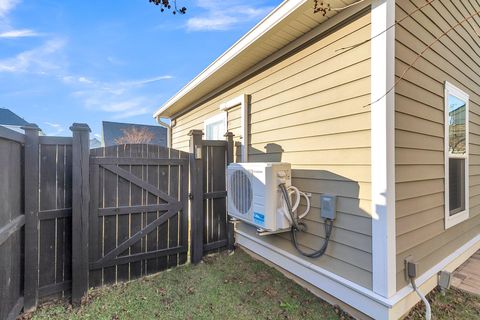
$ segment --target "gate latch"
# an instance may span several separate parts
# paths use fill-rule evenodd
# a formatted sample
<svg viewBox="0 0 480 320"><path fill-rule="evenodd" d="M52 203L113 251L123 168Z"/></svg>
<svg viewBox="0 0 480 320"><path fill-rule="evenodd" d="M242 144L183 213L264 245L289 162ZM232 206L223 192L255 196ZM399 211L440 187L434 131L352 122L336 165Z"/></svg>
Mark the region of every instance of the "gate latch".
<svg viewBox="0 0 480 320"><path fill-rule="evenodd" d="M193 200L194 196L193 197L193 193L189 193L188 196L190 200Z"/></svg>

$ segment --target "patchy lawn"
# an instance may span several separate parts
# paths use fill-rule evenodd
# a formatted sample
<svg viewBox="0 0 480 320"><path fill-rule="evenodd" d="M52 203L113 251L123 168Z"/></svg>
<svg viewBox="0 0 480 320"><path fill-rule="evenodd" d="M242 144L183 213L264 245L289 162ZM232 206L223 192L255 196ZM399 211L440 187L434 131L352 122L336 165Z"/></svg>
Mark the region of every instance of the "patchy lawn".
<svg viewBox="0 0 480 320"><path fill-rule="evenodd" d="M205 263L195 266L186 266L125 284L102 288L91 291L87 303L78 309L73 309L64 301L42 306L34 313L25 317L35 319L123 319L256 319L351 319L347 314L319 299L290 280L274 269L260 262L254 260L241 250L237 250L235 254L231 256L224 254L206 259ZM427 297L432 301L433 319L480 319L480 297L467 294L452 288L444 296L438 291L433 292ZM424 309L420 303L405 319L423 319Z"/></svg>
<svg viewBox="0 0 480 320"><path fill-rule="evenodd" d="M447 291L443 294L437 289L431 292L427 297L430 302L432 310L432 319L438 320L467 319L471 320L480 319L480 296L467 293L452 287L452 288ZM404 320L417 320L424 319L425 309L424 304L418 304Z"/></svg>
<svg viewBox="0 0 480 320"><path fill-rule="evenodd" d="M78 309L72 309L65 301L41 307L32 315L32 319L143 319L280 319L349 319L348 315L343 314L340 310L319 299L272 268L251 258L244 251L236 250L235 254L230 256L225 254L207 258L205 262L197 266L186 266L128 283L94 290L90 293L89 302Z"/></svg>

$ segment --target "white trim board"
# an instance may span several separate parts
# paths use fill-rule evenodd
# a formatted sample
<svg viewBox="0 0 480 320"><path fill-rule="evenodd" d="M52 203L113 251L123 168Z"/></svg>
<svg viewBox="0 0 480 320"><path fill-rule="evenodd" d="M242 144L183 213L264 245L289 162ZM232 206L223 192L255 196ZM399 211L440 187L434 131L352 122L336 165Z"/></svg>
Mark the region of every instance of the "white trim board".
<svg viewBox="0 0 480 320"><path fill-rule="evenodd" d="M371 38L371 145L372 217L372 263L373 291L387 298L395 294L396 290L396 244L395 221L395 117L395 93L394 89L395 75L395 0L374 0L372 4L371 22L372 20Z"/></svg>
<svg viewBox="0 0 480 320"><path fill-rule="evenodd" d="M398 319L420 300L409 285L405 287L388 299L355 283L298 257L282 249L276 247L260 239L245 232L236 230L236 243L261 256L282 268L346 303L365 314L375 319ZM425 293L431 291L437 284L437 273L442 270L453 271L465 261L480 248L480 235L476 236L422 275L417 278L416 282L421 291Z"/></svg>
<svg viewBox="0 0 480 320"><path fill-rule="evenodd" d="M241 135L240 140L242 147L242 152L241 156L242 162L248 162L248 146L249 142L248 137L248 111L249 113L248 102L249 97L247 94L243 94L224 103L220 104L220 110L227 112L230 109L239 105L241 109ZM227 122L227 131L228 129L228 120Z"/></svg>
<svg viewBox="0 0 480 320"><path fill-rule="evenodd" d="M444 96L444 138L444 149L445 187L444 197L445 201L445 230L455 225L468 219L469 217L469 171L469 156L470 158L469 149L469 124L470 98L468 94L459 88L447 81L445 81ZM449 143L449 125L447 125L449 120L448 103L448 96L451 95L465 102L465 145L466 151L465 155L451 155L449 151L450 146ZM452 158L459 158L465 160L464 184L465 192L464 190L465 201L464 205L466 209L451 216L449 208L450 206L449 196L450 188L449 181L450 183L449 174L449 160Z"/></svg>

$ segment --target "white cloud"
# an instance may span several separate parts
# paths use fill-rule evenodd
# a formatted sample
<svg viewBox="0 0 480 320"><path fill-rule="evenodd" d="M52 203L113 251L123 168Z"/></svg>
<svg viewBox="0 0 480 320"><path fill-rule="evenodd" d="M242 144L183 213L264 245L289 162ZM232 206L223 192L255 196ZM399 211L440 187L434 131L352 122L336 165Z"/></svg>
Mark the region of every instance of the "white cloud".
<svg viewBox="0 0 480 320"><path fill-rule="evenodd" d="M0 0L0 16L1 18L5 18L9 13L12 10L18 5L20 1L18 0Z"/></svg>
<svg viewBox="0 0 480 320"><path fill-rule="evenodd" d="M40 36L40 34L30 29L19 29L15 30L11 30L3 32L0 32L0 38L14 38L33 37Z"/></svg>
<svg viewBox="0 0 480 320"><path fill-rule="evenodd" d="M0 60L0 72L19 73L29 73L46 74L56 70L62 69L64 65L62 57L60 53L66 43L66 41L62 39L53 39L46 42L42 45L36 48L22 52L11 58Z"/></svg>
<svg viewBox="0 0 480 320"><path fill-rule="evenodd" d="M266 6L259 6L255 7L250 5L244 5L244 1L236 0L227 1L211 0L198 0L196 5L204 10L204 14L200 16L194 16L187 20L186 26L188 31L200 31L227 30L232 28L239 24L263 17L272 10L272 7Z"/></svg>
<svg viewBox="0 0 480 320"><path fill-rule="evenodd" d="M40 36L41 34L31 29L17 29L11 26L9 14L16 8L16 6L22 1L18 0L0 0L0 39L13 39L29 37L33 37Z"/></svg>
<svg viewBox="0 0 480 320"><path fill-rule="evenodd" d="M173 77L169 75L165 75L142 79L114 82L104 82L98 81L82 76L73 76L69 75L61 78L67 85L75 86L78 90L72 94L82 101L85 107L90 110L106 112L111 115L111 119L121 119L151 113L158 101L154 97L143 95L140 90L145 87L159 81L172 79Z"/></svg>
<svg viewBox="0 0 480 320"><path fill-rule="evenodd" d="M47 134L48 135L52 135L54 136L62 133L66 130L65 129L61 124L49 122L45 122L43 123L53 129L52 131L48 131Z"/></svg>

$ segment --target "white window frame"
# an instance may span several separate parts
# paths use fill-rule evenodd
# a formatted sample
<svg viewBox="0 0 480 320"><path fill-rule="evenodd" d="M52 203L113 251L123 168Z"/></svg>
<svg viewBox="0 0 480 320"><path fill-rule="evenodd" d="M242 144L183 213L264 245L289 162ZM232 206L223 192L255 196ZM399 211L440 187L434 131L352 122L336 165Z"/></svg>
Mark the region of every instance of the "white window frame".
<svg viewBox="0 0 480 320"><path fill-rule="evenodd" d="M468 219L469 217L469 95L457 87L447 81L445 83L445 94L444 98L445 118L444 146L445 150L444 152L445 182L445 230L455 225ZM449 127L448 123L449 119L448 104L448 95L452 95L466 102L465 119L466 156L456 155L451 155L449 151ZM457 213L451 216L449 208L449 158L458 158L465 159L465 175L464 179L465 185L465 210Z"/></svg>
<svg viewBox="0 0 480 320"><path fill-rule="evenodd" d="M212 124L223 121L222 122L224 123L225 133L223 134L227 133L228 129L228 125L227 112L224 112L217 114L209 118L204 121L204 127L205 139L208 140L210 139L206 136L207 134L207 127Z"/></svg>
<svg viewBox="0 0 480 320"><path fill-rule="evenodd" d="M243 94L226 102L220 105L219 109L228 113L228 110L235 107L240 106L241 112L241 131L240 142L242 147L241 162L248 162L248 146L249 142L248 137L248 103L249 95ZM228 121L227 123L227 131L228 129Z"/></svg>

